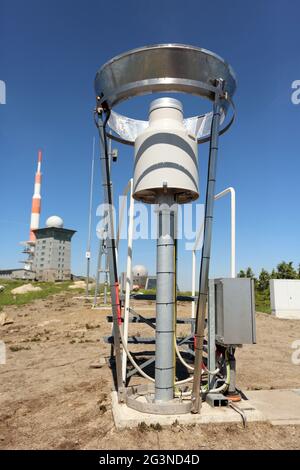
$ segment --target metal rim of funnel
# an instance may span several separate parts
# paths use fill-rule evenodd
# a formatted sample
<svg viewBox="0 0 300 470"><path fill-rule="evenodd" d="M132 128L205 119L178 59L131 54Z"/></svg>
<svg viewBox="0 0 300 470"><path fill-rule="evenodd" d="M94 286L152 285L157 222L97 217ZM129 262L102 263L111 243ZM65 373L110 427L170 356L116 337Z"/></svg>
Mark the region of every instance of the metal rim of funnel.
<svg viewBox="0 0 300 470"><path fill-rule="evenodd" d="M236 88L236 78L233 69L226 61L216 54L205 49L189 45L177 44L158 44L130 50L113 58L102 66L97 73L95 79L95 90L101 104L106 103L109 108L113 108L117 104L131 97L151 93L155 91L174 91L198 95L213 100L215 90L214 81L220 79L225 81L225 91L232 97Z"/></svg>
<svg viewBox="0 0 300 470"><path fill-rule="evenodd" d="M177 44L160 44L131 50L115 57L101 67L95 76L95 89L99 105L112 110L114 106L125 100L138 96L159 92L178 92L202 97L214 101L216 90L215 81L221 79L225 81L224 90L226 98L224 102L224 113L230 104L233 108L233 115L229 122L220 132L221 135L228 130L234 119L235 110L232 100L236 87L236 80L234 72L230 65L220 57L211 51L193 46ZM132 145L132 141L108 133L109 137L122 143ZM198 143L203 143L209 140L209 136L205 136L198 139Z"/></svg>

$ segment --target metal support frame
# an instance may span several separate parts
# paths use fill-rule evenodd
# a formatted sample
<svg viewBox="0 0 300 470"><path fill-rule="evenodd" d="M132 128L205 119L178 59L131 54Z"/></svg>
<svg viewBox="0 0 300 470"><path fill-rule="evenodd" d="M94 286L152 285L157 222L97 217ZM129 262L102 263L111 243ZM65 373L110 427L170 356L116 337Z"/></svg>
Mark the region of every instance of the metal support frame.
<svg viewBox="0 0 300 470"><path fill-rule="evenodd" d="M230 275L232 278L236 277L236 203L235 190L233 187L229 187L214 196L214 199L217 200L229 194L230 194L231 208L230 220L231 228L231 238L230 261ZM199 242L203 232L203 223L198 232L192 253L192 297L195 297L196 291L196 252L198 248ZM195 301L193 299L191 309L191 318L195 318Z"/></svg>
<svg viewBox="0 0 300 470"><path fill-rule="evenodd" d="M99 288L100 280L100 274L103 273L105 274L104 292L104 297L103 302L105 306L107 303L107 295L108 277L109 269L107 251L106 247L107 225L102 229L104 230L103 237L100 241L98 255L95 291L93 307L96 307ZM132 252L133 224L133 208L134 201L132 197L132 184L130 179L123 193L126 197L129 192L130 194L130 213L128 239L128 252ZM118 249L122 227L124 212L125 208L123 203L121 210L121 214L117 231L116 248L116 256L118 253ZM108 145L109 149L110 165L111 163L111 157L113 153L111 149L111 141L110 139ZM102 265L102 255L105 259L104 264L104 269L101 269ZM131 263L131 259L127 258L127 263ZM128 332L126 332L125 339L126 341L126 334L128 337ZM123 350L123 354L127 354ZM107 218L105 216L104 220ZM131 256L132 259L132 253Z"/></svg>
<svg viewBox="0 0 300 470"><path fill-rule="evenodd" d="M104 303L106 306L107 300L107 292L108 274L107 261L108 263L107 254L106 243L105 238L104 238L100 240L98 254L96 273L95 286L94 298L93 307L95 308L97 304L97 300L100 284L100 274L104 273L105 275L104 292ZM104 269L102 269L102 260L104 256Z"/></svg>
<svg viewBox="0 0 300 470"><path fill-rule="evenodd" d="M107 295L108 277L109 269L107 252L106 245L106 239L108 230L107 223L103 228L102 238L100 240L98 252L97 264L96 273L95 286L94 301L93 306L95 309L97 304L97 300L100 284L100 276L103 272L105 274L104 291L104 297L103 302L105 306L107 303ZM109 167L111 164L111 158L112 152L111 147L112 147L110 139L108 143L108 147ZM102 271L102 257L104 257L104 268ZM112 189L112 182L111 184L111 191ZM106 217L103 218L106 220Z"/></svg>
<svg viewBox="0 0 300 470"><path fill-rule="evenodd" d="M196 291L196 251L198 247L200 238L201 238L203 231L204 227L204 223L202 223L200 228L199 228L198 232L192 253L192 297L195 297ZM192 300L191 309L191 318L195 319L195 300Z"/></svg>
<svg viewBox="0 0 300 470"><path fill-rule="evenodd" d="M132 316L128 318L128 323L145 323L150 327L155 330L156 317L145 317L139 313L135 311L132 307L129 307L129 314ZM137 337L133 336L129 337L127 333L127 343L140 344L155 344L155 337ZM190 334L185 337L177 338L177 342L178 346L187 345L187 349L185 352L192 356L194 355L194 351L188 346L189 342L192 346L193 340L193 335ZM176 321L177 324L193 324L194 320L190 318L178 318L177 316ZM138 366L143 369L154 362L156 358L152 357L143 363ZM126 374L126 381L133 375L138 373L135 368ZM114 337L108 336L103 338L106 343L112 344ZM109 315L106 317L108 322L112 322L112 316ZM135 352L131 354L134 356L139 354ZM150 353L154 356L154 351ZM124 321L124 318L121 320Z"/></svg>
<svg viewBox="0 0 300 470"><path fill-rule="evenodd" d="M104 201L107 206L107 227L108 227L106 240L107 244L107 251L109 268L110 286L113 321L114 348L116 368L116 379L118 396L120 401L124 401L124 389L122 377L122 366L120 344L119 320L120 318L120 307L118 279L116 261L116 247L114 235L114 229L112 207L112 195L110 175L109 160L105 131L105 127L108 117L104 122L103 117L103 111L98 113L97 125L99 133L101 153L100 156L102 175L102 183L104 191Z"/></svg>
<svg viewBox="0 0 300 470"><path fill-rule="evenodd" d="M126 277L125 300L124 310L123 333L124 341L127 345L128 332L128 328L130 305L131 276L132 266L132 253L133 231L134 206L133 191L133 179L130 179L127 188L127 193L129 193L130 202L129 207L129 219L127 241L128 239L127 250L127 256ZM127 356L125 349L123 347L122 366L122 372L123 382L126 382Z"/></svg>
<svg viewBox="0 0 300 470"><path fill-rule="evenodd" d="M206 50L189 46L174 44L159 45L132 50L107 62L98 72L95 81L95 88L97 99L97 111L100 116L99 135L105 154L105 160L103 164L103 175L106 174L105 193L111 201L111 191L107 161L107 145L105 127L112 109L119 103L124 100L149 93L167 91L181 92L196 95L214 101L210 134L206 133L197 136L198 143L210 141L208 173L204 227L204 242L202 251L196 321L195 348L195 366L192 396L192 412L198 412L201 404L201 375L204 341L204 332L208 285L208 280L212 227L213 208L217 157L218 136L228 130L234 119L234 105L231 99L237 86L233 70L222 58ZM170 305L175 302L175 282L173 296L170 295L171 289L165 289L168 294L164 297L163 283L171 283L174 260L167 253L167 248L162 246L160 251L159 240L157 245L158 261L166 256L167 262L160 271L162 275L168 273L170 278L162 276L162 284L158 282L159 291L157 295L157 328L162 337L166 333L167 341L156 338L156 344L160 351L160 355L165 361L161 370L174 370L170 352L174 352L174 344L175 314L171 325L171 307L166 308L166 315L163 316L159 306ZM119 323L121 323L116 261L116 249L114 241L112 219L110 213L108 256L112 297L113 325L118 391L120 400L120 391L122 387L122 366L120 355L120 338ZM141 407L141 411L155 412L175 412L172 401L174 380L169 388L165 386L171 382L169 373L161 374L163 390L169 389L172 393L167 393L162 397L150 385L127 394L127 403L134 408ZM226 114L230 105L233 109L233 115L228 124L221 129L221 121L220 116ZM117 128L118 137L110 135L121 143L133 143L122 136ZM190 411L190 403L185 402L181 412ZM143 405L138 398L143 394L147 394L147 400ZM105 123L102 120L101 109L105 109L107 113ZM151 70L145 64L153 63ZM164 355L164 348L168 348L168 354Z"/></svg>
<svg viewBox="0 0 300 470"><path fill-rule="evenodd" d="M191 335L186 336L188 337L181 338L177 338L177 343L178 347L184 345L189 342L193 342L193 336ZM155 361L155 357L152 357L138 366L142 369L143 369L150 365ZM134 369L127 373L127 379L136 374L138 372ZM138 338L138 342L140 342L144 344L149 344L149 340L147 341L146 342L146 338ZM185 353L192 355L192 350L188 347ZM153 344L155 344L155 338L153 338ZM155 353L155 351L153 351L153 356Z"/></svg>
<svg viewBox="0 0 300 470"><path fill-rule="evenodd" d="M108 279L109 268L108 265L108 258L106 254L105 257L105 270L104 268L105 275L104 290L104 294L103 301L104 305L107 305L107 297ZM106 247L105 248L106 250Z"/></svg>
<svg viewBox="0 0 300 470"><path fill-rule="evenodd" d="M206 309L208 293L208 280L210 260L213 214L215 189L217 162L221 100L224 95L223 88L223 81L219 79L217 91L215 93L213 108L213 114L210 141L207 184L204 225L204 236L201 261L199 284L199 292L197 304L195 339L195 352L194 377L192 395L192 413L199 413L202 404L201 389L201 376L203 353L204 330L205 324Z"/></svg>
<svg viewBox="0 0 300 470"><path fill-rule="evenodd" d="M130 311L134 316L128 319L129 323L146 323L153 324L153 328L156 321L156 317L150 317L144 318L141 314L137 313L131 308L130 307ZM193 325L194 323L194 319L181 317L177 317L177 324L186 324ZM112 322L112 316L107 314L106 318L108 322ZM122 320L123 322L123 317Z"/></svg>

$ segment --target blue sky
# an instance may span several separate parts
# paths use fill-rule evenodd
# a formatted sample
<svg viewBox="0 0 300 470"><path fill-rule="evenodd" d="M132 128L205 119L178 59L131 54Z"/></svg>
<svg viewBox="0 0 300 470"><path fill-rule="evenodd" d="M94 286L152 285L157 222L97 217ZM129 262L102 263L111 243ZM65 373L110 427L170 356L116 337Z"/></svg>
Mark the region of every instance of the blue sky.
<svg viewBox="0 0 300 470"><path fill-rule="evenodd" d="M72 266L75 273L84 273L92 140L96 134L92 116L94 101L93 81L97 69L110 58L129 49L149 44L172 42L191 44L214 51L230 62L238 77L238 87L236 95L237 119L230 131L220 139L217 191L234 185L237 196L237 269L250 265L256 273L263 267L270 269L281 260L300 262L299 176L300 172L299 137L300 106L291 103L291 82L300 78L299 55L300 30L299 26L300 4L296 1L192 1L132 1L121 2L54 0L0 0L0 80L5 80L7 88L7 105L0 105L0 155L1 161L0 184L1 209L0 220L0 268L15 267L22 258L19 241L27 239L35 168L38 148L43 149L42 225L49 215L58 214L64 218L65 226L78 230L73 240ZM217 201L213 240L211 276L221 276L229 274L229 199ZM129 148L119 146L119 161L113 168L115 194L121 192L132 172L132 155ZM155 244L138 241L134 247L134 262L146 264L151 273L155 268ZM190 255L180 251L179 287L186 289L190 287ZM201 193L200 202L204 201L208 147L199 148ZM147 108L149 97L125 104L124 109L142 115ZM96 164L95 203L101 202L100 167ZM197 113L197 103L186 100L185 114ZM94 216L92 254L95 260L96 238L95 234L96 216Z"/></svg>

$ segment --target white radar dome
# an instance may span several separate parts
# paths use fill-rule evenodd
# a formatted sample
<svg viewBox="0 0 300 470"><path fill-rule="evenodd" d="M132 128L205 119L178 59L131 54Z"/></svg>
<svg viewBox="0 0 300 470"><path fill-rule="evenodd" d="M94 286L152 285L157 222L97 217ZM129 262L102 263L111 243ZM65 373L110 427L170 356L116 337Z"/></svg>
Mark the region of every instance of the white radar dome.
<svg viewBox="0 0 300 470"><path fill-rule="evenodd" d="M142 265L137 265L132 268L132 273L134 277L147 277L148 275L148 271L146 267Z"/></svg>
<svg viewBox="0 0 300 470"><path fill-rule="evenodd" d="M50 216L46 221L46 227L49 228L51 227L56 228L63 228L63 220L61 217L54 215L55 216Z"/></svg>

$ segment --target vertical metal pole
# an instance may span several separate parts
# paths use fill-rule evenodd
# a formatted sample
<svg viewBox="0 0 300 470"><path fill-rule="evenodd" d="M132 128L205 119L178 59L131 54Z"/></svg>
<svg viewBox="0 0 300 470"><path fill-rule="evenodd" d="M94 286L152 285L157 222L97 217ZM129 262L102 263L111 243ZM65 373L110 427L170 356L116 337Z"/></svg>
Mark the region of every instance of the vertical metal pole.
<svg viewBox="0 0 300 470"><path fill-rule="evenodd" d="M109 266L107 253L106 246L106 242L104 241L102 245L102 251L104 255L104 268L105 274L104 279L105 277L104 286L104 298L103 300L105 306L107 303L107 294L108 278ZM108 144L109 164L110 166L111 164L112 144L111 139L110 138ZM112 183L111 186L112 188ZM107 231L107 226L106 229Z"/></svg>
<svg viewBox="0 0 300 470"><path fill-rule="evenodd" d="M196 253L195 249L193 249L192 254L192 297L195 297L196 281ZM195 317L195 300L192 300L191 318L194 319Z"/></svg>
<svg viewBox="0 0 300 470"><path fill-rule="evenodd" d="M88 297L89 293L89 281L90 265L90 261L91 239L91 232L92 210L93 193L94 171L95 149L95 137L93 137L93 144L92 161L91 172L90 189L89 210L88 232L87 250L86 252L87 264L86 285L86 297Z"/></svg>
<svg viewBox="0 0 300 470"><path fill-rule="evenodd" d="M107 303L107 295L108 277L108 258L109 257L105 256L105 274L104 291L104 305L108 304Z"/></svg>
<svg viewBox="0 0 300 470"><path fill-rule="evenodd" d="M103 241L101 238L99 245L98 255L96 273L95 285L94 300L94 307L96 306L97 302L98 293L99 287L100 276L101 264L103 249Z"/></svg>
<svg viewBox="0 0 300 470"><path fill-rule="evenodd" d="M216 91L213 109L213 114L210 141L206 198L204 228L204 235L201 259L201 263L199 283L199 291L197 305L195 340L195 350L194 377L192 395L192 413L198 413L202 404L201 389L201 375L203 355L203 346L205 322L207 300L208 294L208 280L210 259L212 232L212 228L215 188L218 145L220 117L220 95L221 89L219 83L219 90Z"/></svg>
<svg viewBox="0 0 300 470"><path fill-rule="evenodd" d="M107 253L106 246L106 238L108 230L106 222L103 228L103 237L100 241L99 247L97 267L96 282L94 300L94 307L97 303L97 299L99 288L100 282L100 278L102 271L101 269L102 265L102 256L104 256L104 270L105 274L104 289L104 295L103 302L105 306L107 303L107 298L108 270L109 270ZM109 166L111 163L111 140L109 140L108 145ZM104 219L105 221L107 218L107 213L105 210Z"/></svg>
<svg viewBox="0 0 300 470"><path fill-rule="evenodd" d="M204 227L204 221L203 221L200 228L199 228L192 253L192 295L194 298L196 291L196 250L198 250L198 246L200 241L200 239L203 233ZM192 301L191 314L191 318L194 319L195 317L195 301ZM192 334L194 334L195 329L193 323L192 326Z"/></svg>
<svg viewBox="0 0 300 470"><path fill-rule="evenodd" d="M236 242L236 225L235 221L236 217L236 211L235 194L235 190L232 188L230 188L231 206L231 277L234 278L236 277L236 260L235 262L236 256L235 246Z"/></svg>
<svg viewBox="0 0 300 470"><path fill-rule="evenodd" d="M129 217L128 230L127 241L128 241L127 252L126 280L125 299L124 312L123 331L123 335L125 343L127 344L128 336L128 326L129 320L130 300L131 282L132 262L132 251L133 229L134 209L133 188L133 179L131 179L130 182L129 196L130 200L129 207ZM126 382L127 360L127 355L123 347L122 368L122 374L124 383Z"/></svg>
<svg viewBox="0 0 300 470"><path fill-rule="evenodd" d="M174 343L175 325L175 294L174 290L175 274L175 215L174 211L171 207L174 203L174 196L165 194L161 196L158 201L158 227L157 250L157 278L156 301L156 340L155 363L155 401L168 401L173 399L174 393L175 367Z"/></svg>
<svg viewBox="0 0 300 470"><path fill-rule="evenodd" d="M100 158L101 162L102 177L104 192L104 201L107 206L108 215L107 220L107 224L108 228L107 233L107 252L109 268L111 300L112 306L113 325L114 347L116 367L116 372L117 388L119 400L123 400L123 394L124 390L122 378L122 364L120 348L120 335L119 331L120 313L120 302L119 297L116 258L116 250L114 234L113 213L113 208L110 203L111 195L111 182L109 178L109 172L107 166L107 158L109 158L105 143L105 132L104 123L101 117L98 121L98 126L101 149L101 154Z"/></svg>
<svg viewBox="0 0 300 470"><path fill-rule="evenodd" d="M208 369L213 372L216 368L216 364L215 341L215 291L214 278L209 281L209 288L208 311ZM214 379L214 375L209 375L209 389L213 388Z"/></svg>

